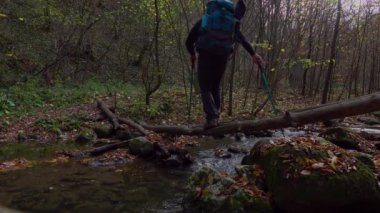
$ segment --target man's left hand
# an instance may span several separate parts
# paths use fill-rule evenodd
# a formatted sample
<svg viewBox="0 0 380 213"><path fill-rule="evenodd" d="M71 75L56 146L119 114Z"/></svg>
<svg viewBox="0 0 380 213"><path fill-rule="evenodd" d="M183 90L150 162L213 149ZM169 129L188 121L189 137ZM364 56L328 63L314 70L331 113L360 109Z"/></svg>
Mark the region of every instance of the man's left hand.
<svg viewBox="0 0 380 213"><path fill-rule="evenodd" d="M256 52L256 54L252 56L253 60L253 62L259 66L259 67L263 67L265 66L265 62L262 57L258 54Z"/></svg>

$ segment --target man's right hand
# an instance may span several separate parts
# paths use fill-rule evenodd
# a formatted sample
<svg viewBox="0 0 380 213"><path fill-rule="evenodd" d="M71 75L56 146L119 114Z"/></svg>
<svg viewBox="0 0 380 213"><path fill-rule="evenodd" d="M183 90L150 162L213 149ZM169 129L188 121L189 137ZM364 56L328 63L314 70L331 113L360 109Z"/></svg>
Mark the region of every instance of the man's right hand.
<svg viewBox="0 0 380 213"><path fill-rule="evenodd" d="M195 64L197 59L196 55L191 55L191 61L192 69L194 69L195 68Z"/></svg>

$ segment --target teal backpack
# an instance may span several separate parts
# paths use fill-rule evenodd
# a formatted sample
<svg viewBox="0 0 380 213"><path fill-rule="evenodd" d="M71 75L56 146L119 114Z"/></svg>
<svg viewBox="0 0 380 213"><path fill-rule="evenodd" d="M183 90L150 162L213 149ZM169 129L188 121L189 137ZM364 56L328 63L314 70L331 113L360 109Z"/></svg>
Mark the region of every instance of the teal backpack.
<svg viewBox="0 0 380 213"><path fill-rule="evenodd" d="M212 0L207 3L207 10L206 14L202 17L201 26L201 35L197 43L197 51L204 51L216 54L224 55L229 54L233 51L234 37L235 28L237 20L234 16L234 6L233 1L229 0Z"/></svg>

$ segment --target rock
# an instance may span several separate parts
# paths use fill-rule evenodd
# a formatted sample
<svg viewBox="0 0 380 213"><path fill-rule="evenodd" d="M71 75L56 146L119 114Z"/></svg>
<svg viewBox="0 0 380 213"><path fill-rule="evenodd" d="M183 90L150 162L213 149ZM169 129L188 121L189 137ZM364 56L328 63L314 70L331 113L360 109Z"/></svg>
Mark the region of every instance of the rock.
<svg viewBox="0 0 380 213"><path fill-rule="evenodd" d="M91 143L95 141L96 139L96 135L93 131L92 129L82 129L79 135L76 139L76 142L83 144Z"/></svg>
<svg viewBox="0 0 380 213"><path fill-rule="evenodd" d="M321 137L317 137L315 138L316 140L317 141L322 144L326 144L331 143L325 139Z"/></svg>
<svg viewBox="0 0 380 213"><path fill-rule="evenodd" d="M250 158L252 162L261 166L265 172L266 182L269 191L272 195L273 201L275 206L286 212L320 212L353 212L357 211L366 212L371 212L379 207L380 201L380 190L375 176L371 169L360 161L356 160L354 156L330 144L321 145L316 144L313 140L300 139L296 142L292 141L273 145L262 143L255 146L250 153Z"/></svg>
<svg viewBox="0 0 380 213"><path fill-rule="evenodd" d="M28 141L27 140L27 136L22 133L19 133L17 137L18 142L21 143Z"/></svg>
<svg viewBox="0 0 380 213"><path fill-rule="evenodd" d="M359 144L358 138L352 136L353 132L345 128L340 127L336 127L334 128L330 128L320 135L322 137L340 147L347 149L361 150Z"/></svg>
<svg viewBox="0 0 380 213"><path fill-rule="evenodd" d="M359 121L365 124L370 125L376 125L380 124L380 121L378 119L371 117L359 117L358 120Z"/></svg>
<svg viewBox="0 0 380 213"><path fill-rule="evenodd" d="M215 157L225 159L231 158L232 156L231 154L222 149L216 149L214 153Z"/></svg>
<svg viewBox="0 0 380 213"><path fill-rule="evenodd" d="M235 136L235 140L238 141L242 141L246 139L246 137L244 133L236 133Z"/></svg>
<svg viewBox="0 0 380 213"><path fill-rule="evenodd" d="M173 155L168 158L169 159L164 160L165 165L172 168L176 168L180 167L183 163L179 156L177 155Z"/></svg>
<svg viewBox="0 0 380 213"><path fill-rule="evenodd" d="M374 172L376 172L376 168L375 164L372 159L373 157L374 156L364 153L359 152L354 154L357 159L367 166Z"/></svg>
<svg viewBox="0 0 380 213"><path fill-rule="evenodd" d="M103 139L105 138L109 138L113 136L113 132L112 128L106 127L96 127L95 126L94 131L97 136L97 138Z"/></svg>
<svg viewBox="0 0 380 213"><path fill-rule="evenodd" d="M168 159L171 155L167 149L159 144L158 143L154 143L155 155L156 158L161 159Z"/></svg>
<svg viewBox="0 0 380 213"><path fill-rule="evenodd" d="M239 177L243 177L244 179L248 180L249 183L256 186L260 189L262 190L266 190L265 180L264 177L264 173L260 166L256 165L239 165L235 167L235 170L237 174Z"/></svg>
<svg viewBox="0 0 380 213"><path fill-rule="evenodd" d="M240 164L245 165L252 165L254 164L253 159L253 154L249 154L244 157L243 156L242 163ZM263 139L258 141L257 141L252 150L256 149L255 148L255 147L259 147L266 144L273 144L273 141L269 139ZM252 151L250 152L252 153Z"/></svg>
<svg viewBox="0 0 380 213"><path fill-rule="evenodd" d="M372 113L374 116L380 119L380 111Z"/></svg>
<svg viewBox="0 0 380 213"><path fill-rule="evenodd" d="M379 151L380 149L380 142L376 143L375 142L375 146Z"/></svg>
<svg viewBox="0 0 380 213"><path fill-rule="evenodd" d="M140 137L130 140L129 145L129 150L131 154L140 156L144 158L149 157L153 155L155 151L154 145L144 137Z"/></svg>
<svg viewBox="0 0 380 213"><path fill-rule="evenodd" d="M242 154L240 153L247 154L249 151L248 150L238 145L232 145L228 146L228 152L235 154Z"/></svg>
<svg viewBox="0 0 380 213"><path fill-rule="evenodd" d="M236 182L232 179L210 168L203 168L190 177L185 196L184 201L185 212L272 212L272 209L268 201L262 198L255 197L237 186L235 187Z"/></svg>

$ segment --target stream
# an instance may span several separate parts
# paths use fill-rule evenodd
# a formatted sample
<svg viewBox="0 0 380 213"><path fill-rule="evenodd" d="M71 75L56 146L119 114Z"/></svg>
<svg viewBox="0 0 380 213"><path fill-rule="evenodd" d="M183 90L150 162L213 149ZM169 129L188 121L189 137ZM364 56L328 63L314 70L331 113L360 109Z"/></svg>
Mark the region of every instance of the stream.
<svg viewBox="0 0 380 213"><path fill-rule="evenodd" d="M30 212L149 212L182 212L181 202L187 179L193 172L203 166L208 166L233 175L235 166L239 164L244 154L232 154L232 158L224 159L215 157L215 148L226 150L229 145L237 145L248 150L257 142L258 138L244 138L239 142L228 138L215 140L208 138L200 138L200 146L191 148L190 152L197 158L191 167L184 169L172 169L164 168L153 163L142 160L138 160L118 167L89 167L81 164L73 163L56 166L41 166L0 174L0 204L13 209ZM290 137L304 135L303 131L293 132L285 129L285 136ZM283 137L282 132L275 132L274 137Z"/></svg>

